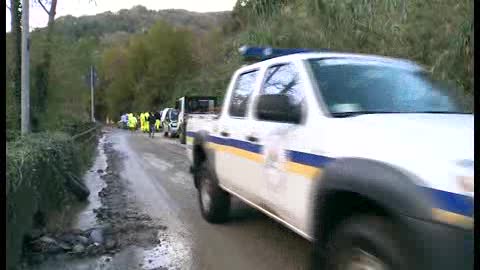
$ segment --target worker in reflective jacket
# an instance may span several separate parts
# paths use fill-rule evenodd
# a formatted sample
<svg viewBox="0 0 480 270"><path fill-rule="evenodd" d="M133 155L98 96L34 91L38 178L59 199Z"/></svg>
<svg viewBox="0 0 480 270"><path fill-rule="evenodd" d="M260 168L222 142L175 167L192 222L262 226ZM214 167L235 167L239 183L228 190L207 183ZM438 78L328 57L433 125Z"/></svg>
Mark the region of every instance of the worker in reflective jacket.
<svg viewBox="0 0 480 270"><path fill-rule="evenodd" d="M139 118L140 122L140 125L141 131L144 131L144 121L145 123L144 118L144 113L141 113L140 116L140 120Z"/></svg>
<svg viewBox="0 0 480 270"><path fill-rule="evenodd" d="M135 116L131 113L130 114L128 118L128 124L131 131L134 132L137 124L137 120Z"/></svg>
<svg viewBox="0 0 480 270"><path fill-rule="evenodd" d="M149 118L149 114L150 113L146 112L144 114L144 122L145 128L144 130L147 134L149 131L149 124L148 120Z"/></svg>
<svg viewBox="0 0 480 270"><path fill-rule="evenodd" d="M157 117L155 117L155 123L156 131L159 132L160 130L160 125L161 123L159 118Z"/></svg>

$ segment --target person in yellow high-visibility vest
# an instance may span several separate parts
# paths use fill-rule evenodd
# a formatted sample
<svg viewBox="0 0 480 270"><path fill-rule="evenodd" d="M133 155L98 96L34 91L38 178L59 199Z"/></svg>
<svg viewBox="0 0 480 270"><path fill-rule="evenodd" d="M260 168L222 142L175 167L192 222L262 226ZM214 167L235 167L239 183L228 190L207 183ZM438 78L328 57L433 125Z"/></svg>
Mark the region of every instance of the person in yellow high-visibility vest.
<svg viewBox="0 0 480 270"><path fill-rule="evenodd" d="M142 118L143 124L141 126L142 132L146 133L144 132L146 132L147 120L147 116L145 112L143 113L142 114Z"/></svg>
<svg viewBox="0 0 480 270"><path fill-rule="evenodd" d="M150 129L148 120L149 116L149 114L150 113L146 112L144 114L145 131L147 133L149 133L149 129Z"/></svg>
<svg viewBox="0 0 480 270"><path fill-rule="evenodd" d="M135 117L132 113L130 113L128 119L128 125L130 129L132 132L135 131L136 123L137 121Z"/></svg>
<svg viewBox="0 0 480 270"><path fill-rule="evenodd" d="M155 123L156 131L159 132L160 130L160 123L161 125L160 120L159 118L156 118Z"/></svg>
<svg viewBox="0 0 480 270"><path fill-rule="evenodd" d="M136 131L138 123L139 122L137 117L134 116L133 119L134 125L133 123L134 129L134 131Z"/></svg>
<svg viewBox="0 0 480 270"><path fill-rule="evenodd" d="M140 127L141 131L144 131L144 113L140 113L140 120L139 118L140 123Z"/></svg>

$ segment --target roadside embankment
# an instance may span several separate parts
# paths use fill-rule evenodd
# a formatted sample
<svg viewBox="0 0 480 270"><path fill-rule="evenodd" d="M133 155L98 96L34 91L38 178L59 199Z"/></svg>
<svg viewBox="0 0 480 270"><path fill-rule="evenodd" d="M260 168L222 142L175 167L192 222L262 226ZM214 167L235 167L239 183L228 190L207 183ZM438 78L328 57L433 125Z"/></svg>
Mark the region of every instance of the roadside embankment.
<svg viewBox="0 0 480 270"><path fill-rule="evenodd" d="M71 205L79 199L86 198L88 191L80 180L83 173L90 164L94 151L99 129L97 128L88 133L76 137L66 132L47 132L35 133L8 141L6 147L6 242L7 269L13 269L18 262L22 251L22 247L26 238L33 237L42 230L46 230L47 225L51 216L64 217L68 219L66 213ZM60 224L65 221L57 219L56 223Z"/></svg>

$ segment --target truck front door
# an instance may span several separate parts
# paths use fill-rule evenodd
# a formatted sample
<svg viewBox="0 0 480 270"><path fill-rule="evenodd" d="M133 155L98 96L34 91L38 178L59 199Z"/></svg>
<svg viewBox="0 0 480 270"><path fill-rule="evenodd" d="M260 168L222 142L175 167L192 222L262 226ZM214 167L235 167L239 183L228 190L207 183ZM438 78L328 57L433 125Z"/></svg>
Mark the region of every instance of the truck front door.
<svg viewBox="0 0 480 270"><path fill-rule="evenodd" d="M256 182L261 183L261 199L265 204L265 209L305 233L306 227L305 223L310 187L312 181L309 177L305 177L306 169L294 161L298 151L293 151L309 144L304 135L308 133L305 122L307 111L307 101L304 82L301 78L298 65L289 61L288 63L275 64L267 68L257 99L263 95L287 95L292 108L302 113L302 123L298 124L282 120L264 120L255 113L260 109L258 102L254 102L253 115L253 132L250 136L258 138L258 143L263 145L262 153L264 160L262 173L256 176ZM282 109L289 110L289 108L278 108Z"/></svg>

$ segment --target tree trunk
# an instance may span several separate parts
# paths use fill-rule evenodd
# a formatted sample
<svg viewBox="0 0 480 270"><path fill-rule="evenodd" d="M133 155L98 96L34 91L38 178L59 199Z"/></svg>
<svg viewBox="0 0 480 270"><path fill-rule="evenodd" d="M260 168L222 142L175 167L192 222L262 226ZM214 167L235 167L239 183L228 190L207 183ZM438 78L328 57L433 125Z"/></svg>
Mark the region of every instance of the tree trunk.
<svg viewBox="0 0 480 270"><path fill-rule="evenodd" d="M15 122L20 123L20 113L21 87L21 19L20 0L10 0L11 23L12 47L12 51L13 61L11 70L10 77L13 82L13 89L15 100L15 108L18 109L18 113L16 117L19 120Z"/></svg>
<svg viewBox="0 0 480 270"><path fill-rule="evenodd" d="M48 25L49 31L53 26L56 13L57 0L52 0L49 14L49 18Z"/></svg>

